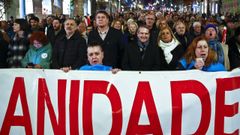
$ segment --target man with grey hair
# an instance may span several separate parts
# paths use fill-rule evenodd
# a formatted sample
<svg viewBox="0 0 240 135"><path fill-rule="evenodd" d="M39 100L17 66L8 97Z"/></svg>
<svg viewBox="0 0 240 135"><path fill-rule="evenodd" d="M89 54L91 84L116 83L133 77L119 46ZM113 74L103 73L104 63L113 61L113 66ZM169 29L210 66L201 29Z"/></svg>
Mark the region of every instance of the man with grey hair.
<svg viewBox="0 0 240 135"><path fill-rule="evenodd" d="M52 68L56 69L60 69L64 71L65 72L67 72L72 69L79 69L82 65L86 64L86 42L84 38L82 38L80 34L77 30L77 24L75 20L70 18L71 19L67 19L64 23L64 27L66 34L67 35L63 36L57 40L56 39L55 45L53 50L52 63Z"/></svg>
<svg viewBox="0 0 240 135"><path fill-rule="evenodd" d="M190 33L189 31L190 35L190 44L192 42L194 38L203 34L204 32L202 25L200 21L197 21L193 22L192 27L190 27Z"/></svg>

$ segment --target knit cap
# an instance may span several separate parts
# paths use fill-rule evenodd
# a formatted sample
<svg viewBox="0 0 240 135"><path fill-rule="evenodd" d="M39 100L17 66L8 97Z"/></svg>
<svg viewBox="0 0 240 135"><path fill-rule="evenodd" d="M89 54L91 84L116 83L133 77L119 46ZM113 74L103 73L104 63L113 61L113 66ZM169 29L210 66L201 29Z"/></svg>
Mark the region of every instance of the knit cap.
<svg viewBox="0 0 240 135"><path fill-rule="evenodd" d="M212 24L207 24L205 27L205 31L209 28L214 28L217 33L217 30L216 25Z"/></svg>

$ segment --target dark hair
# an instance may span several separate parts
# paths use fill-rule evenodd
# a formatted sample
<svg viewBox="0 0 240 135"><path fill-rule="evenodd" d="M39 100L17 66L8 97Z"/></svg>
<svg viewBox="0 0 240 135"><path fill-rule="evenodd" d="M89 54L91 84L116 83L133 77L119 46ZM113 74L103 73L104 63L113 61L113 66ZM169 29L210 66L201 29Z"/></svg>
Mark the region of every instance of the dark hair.
<svg viewBox="0 0 240 135"><path fill-rule="evenodd" d="M98 47L102 50L100 51L103 51L102 45L98 42L94 41L88 44L88 48L91 47Z"/></svg>
<svg viewBox="0 0 240 135"><path fill-rule="evenodd" d="M99 14L104 14L109 20L110 18L109 14L105 11L101 10L100 10L96 13L95 17Z"/></svg>
<svg viewBox="0 0 240 135"><path fill-rule="evenodd" d="M15 19L14 23L16 23L20 25L20 30L27 31L29 30L29 26L26 20L21 18L19 19Z"/></svg>
<svg viewBox="0 0 240 135"><path fill-rule="evenodd" d="M34 20L38 22L39 22L39 18L35 16L32 16L29 20L30 23L32 21L30 20Z"/></svg>
<svg viewBox="0 0 240 135"><path fill-rule="evenodd" d="M55 17L54 16L53 21L56 20L60 22L58 23L61 23L61 19L57 17Z"/></svg>
<svg viewBox="0 0 240 135"><path fill-rule="evenodd" d="M38 32L33 32L30 37L29 40L31 45L32 43L33 45L34 40L35 40L43 44L44 45L45 45L49 42L48 41L47 37L44 32L40 31L36 31Z"/></svg>

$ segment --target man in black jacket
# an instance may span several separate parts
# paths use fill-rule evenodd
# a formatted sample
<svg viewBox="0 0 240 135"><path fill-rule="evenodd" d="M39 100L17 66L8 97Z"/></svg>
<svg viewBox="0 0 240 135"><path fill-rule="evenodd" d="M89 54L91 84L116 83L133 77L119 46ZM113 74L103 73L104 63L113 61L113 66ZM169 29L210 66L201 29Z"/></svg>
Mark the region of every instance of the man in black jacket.
<svg viewBox="0 0 240 135"><path fill-rule="evenodd" d="M121 68L121 61L124 49L124 42L122 32L113 28L109 27L109 18L110 18L107 12L103 11L98 11L96 14L95 18L97 26L97 29L95 29L89 33L88 42L89 43L95 42L99 42L102 46L104 53L103 65L111 66L114 68Z"/></svg>
<svg viewBox="0 0 240 135"><path fill-rule="evenodd" d="M159 29L157 28L155 23L156 21L155 13L153 11L149 11L146 13L145 20L146 25L150 31L150 40L153 44L157 44L157 36L158 38Z"/></svg>
<svg viewBox="0 0 240 135"><path fill-rule="evenodd" d="M155 43L154 45L150 39L150 30L146 27L148 26L141 26L138 28L137 35L137 39L133 41L130 42L128 46L126 46L126 47L123 59L122 68L124 70L143 70L143 71L147 70L151 71L152 70L160 70L160 63L158 47Z"/></svg>
<svg viewBox="0 0 240 135"><path fill-rule="evenodd" d="M48 30L47 35L47 37L51 44L54 49L55 42L57 38L58 39L62 37L63 36L65 36L65 32L62 26L61 20L58 18L54 18L52 23L52 27L54 28Z"/></svg>
<svg viewBox="0 0 240 135"><path fill-rule="evenodd" d="M3 36L3 32L1 30L0 32L0 68L7 68L7 60L6 62L7 59L8 45L7 41L5 40Z"/></svg>
<svg viewBox="0 0 240 135"><path fill-rule="evenodd" d="M230 39L227 43L229 47L228 55L230 63L230 66L231 70L235 68L236 68L240 67L240 26L238 27L237 27L235 31L235 35L231 38Z"/></svg>
<svg viewBox="0 0 240 135"><path fill-rule="evenodd" d="M86 64L86 42L84 38L82 38L80 34L77 30L77 24L75 20L73 19L67 19L64 23L65 33L66 31L66 36L61 37L60 39L56 40L55 45L53 50L52 63L52 68L56 69L60 69L64 71L65 72L67 72L72 69L79 69L82 65Z"/></svg>

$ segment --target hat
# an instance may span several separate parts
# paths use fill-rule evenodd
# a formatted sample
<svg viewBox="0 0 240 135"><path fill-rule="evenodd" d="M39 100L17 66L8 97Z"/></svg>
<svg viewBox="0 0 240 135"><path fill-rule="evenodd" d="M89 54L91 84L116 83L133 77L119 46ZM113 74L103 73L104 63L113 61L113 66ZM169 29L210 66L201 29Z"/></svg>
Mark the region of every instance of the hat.
<svg viewBox="0 0 240 135"><path fill-rule="evenodd" d="M205 31L209 28L214 28L217 33L217 30L216 25L212 24L207 24L205 27Z"/></svg>

